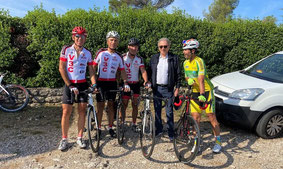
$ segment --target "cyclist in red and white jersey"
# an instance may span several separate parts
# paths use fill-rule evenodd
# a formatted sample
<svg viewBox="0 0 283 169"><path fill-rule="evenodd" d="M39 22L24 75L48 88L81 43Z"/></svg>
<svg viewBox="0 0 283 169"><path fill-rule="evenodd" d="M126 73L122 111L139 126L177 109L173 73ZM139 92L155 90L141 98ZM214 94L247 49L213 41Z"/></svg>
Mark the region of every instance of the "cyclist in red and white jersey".
<svg viewBox="0 0 283 169"><path fill-rule="evenodd" d="M139 71L140 72L144 81L144 86L150 86L151 84L148 80L147 73L145 69L145 66L142 58L137 55L139 48L139 44L140 46L139 40L136 38L131 38L128 43L128 49L129 51L127 53L123 54L124 64L127 75L128 81L128 83L130 87L133 92L132 109L132 128L135 132L136 130L136 122L138 110L138 98L140 94ZM130 93L126 93L123 97L123 102L125 110L127 109L129 99L131 98Z"/></svg>
<svg viewBox="0 0 283 169"><path fill-rule="evenodd" d="M61 52L60 56L59 71L63 80L65 84L63 91L63 100L62 107L63 111L61 124L62 128L62 139L60 142L58 149L61 150L65 150L68 146L67 147L68 142L67 139L68 137L69 121L72 110L72 106L73 102L71 98L73 94L77 95L78 109L79 116L78 119L78 132L77 143L81 149L86 147L86 145L82 139L85 121L85 115L87 104L87 95L85 94L79 93L79 91L82 91L88 88L88 85L86 79L86 69L88 66L91 82L93 87L95 87L96 83L94 71L93 67L94 63L91 52L84 47L87 35L86 30L82 27L75 27L72 32L72 39L74 42L74 44L70 46L64 46Z"/></svg>
<svg viewBox="0 0 283 169"><path fill-rule="evenodd" d="M130 91L130 87L127 83L127 77L124 66L123 61L120 55L115 51L119 43L119 38L120 38L119 34L115 31L108 32L106 37L107 41L108 48L104 49L100 49L97 53L94 63L95 72L98 71L97 87L100 88L103 94L103 99L99 93L96 97L97 101L97 110L99 129L100 134L101 132L101 126L103 111L105 104L105 100L108 100L107 106L109 111L108 118L108 125L109 133L112 137L116 137L116 134L112 128L114 119L114 102L116 97L116 93L110 93L109 90L117 90L117 76L116 78L117 71L121 71L121 78L125 81L124 87L125 91Z"/></svg>

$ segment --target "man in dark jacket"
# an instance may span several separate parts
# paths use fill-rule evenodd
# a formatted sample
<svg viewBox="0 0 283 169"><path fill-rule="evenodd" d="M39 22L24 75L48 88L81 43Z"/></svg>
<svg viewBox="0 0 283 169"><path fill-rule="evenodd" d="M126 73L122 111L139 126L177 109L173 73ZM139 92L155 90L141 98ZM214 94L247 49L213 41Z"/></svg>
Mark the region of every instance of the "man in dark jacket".
<svg viewBox="0 0 283 169"><path fill-rule="evenodd" d="M178 95L179 89L181 82L181 76L180 69L179 60L178 56L168 52L170 48L170 43L169 39L165 38L161 38L158 42L158 49L161 52L152 56L149 65L149 76L151 76L152 87L154 96L158 97L167 98L168 102L166 106L166 111L168 130L168 135L171 142L174 137L174 126L173 103L173 95L176 96ZM156 136L160 136L162 134L163 128L161 116L162 102L160 99L154 99L155 117ZM175 89L174 91L174 87L176 87Z"/></svg>

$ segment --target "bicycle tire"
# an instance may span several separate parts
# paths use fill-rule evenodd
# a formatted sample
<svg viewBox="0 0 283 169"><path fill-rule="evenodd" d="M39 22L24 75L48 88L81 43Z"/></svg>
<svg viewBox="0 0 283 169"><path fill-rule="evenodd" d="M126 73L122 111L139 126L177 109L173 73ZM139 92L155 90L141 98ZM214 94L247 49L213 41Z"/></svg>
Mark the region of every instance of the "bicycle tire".
<svg viewBox="0 0 283 169"><path fill-rule="evenodd" d="M155 143L155 126L153 116L151 112L149 111L145 111L143 114L141 127L140 132L140 141L142 153L144 157L148 159L152 154L154 149Z"/></svg>
<svg viewBox="0 0 283 169"><path fill-rule="evenodd" d="M98 152L99 148L100 140L100 133L98 127L98 120L95 113L94 112L92 108L88 108L87 115L87 129L88 133L89 143L93 152Z"/></svg>
<svg viewBox="0 0 283 169"><path fill-rule="evenodd" d="M1 89L0 90L0 109L6 112L16 112L21 110L26 107L29 101L29 94L28 92L23 86L14 84L9 84L4 86L5 90ZM8 93L5 92L7 91Z"/></svg>
<svg viewBox="0 0 283 169"><path fill-rule="evenodd" d="M192 162L195 158L199 150L200 144L200 131L197 122L189 115L185 115L177 122L177 126L175 129L175 135L173 143L174 145L174 150L179 161L184 163L188 163Z"/></svg>
<svg viewBox="0 0 283 169"><path fill-rule="evenodd" d="M116 115L116 130L118 142L121 145L124 141L125 125L125 120L124 118L125 114L126 113L122 112L123 110L123 106L122 104L117 106ZM122 114L121 116L122 116L120 120L120 115L119 116L120 111L121 109Z"/></svg>

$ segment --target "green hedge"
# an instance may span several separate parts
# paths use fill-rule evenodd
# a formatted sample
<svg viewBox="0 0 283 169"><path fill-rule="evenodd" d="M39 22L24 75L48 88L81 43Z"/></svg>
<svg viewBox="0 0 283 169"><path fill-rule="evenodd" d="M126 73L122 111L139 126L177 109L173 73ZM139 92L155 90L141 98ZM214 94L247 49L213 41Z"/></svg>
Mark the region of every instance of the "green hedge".
<svg viewBox="0 0 283 169"><path fill-rule="evenodd" d="M158 52L157 45L158 38L167 37L172 41L171 51L180 56L182 62L184 59L182 52L182 40L187 39L192 36L197 38L201 44L199 55L205 60L210 77L244 68L265 56L275 52L283 50L283 27L257 20L248 20L238 19L222 24L218 24L195 18L187 15L183 11L176 10L173 14L169 14L165 11L158 12L153 9L136 10L132 9L124 8L116 14L94 8L88 11L81 9L71 10L63 15L56 15L55 12L48 12L41 7L37 7L23 18L15 18L11 17L4 11L0 11L0 34L1 38L0 45L0 72L8 71L10 73L6 80L11 83L18 83L30 87L59 87L63 85L63 81L60 76L58 69L60 51L63 45L72 43L71 36L71 31L74 26L82 26L87 29L89 35L85 46L94 54L98 49L106 46L105 36L108 31L115 30L119 32L121 36L120 44L118 50L121 54L127 50L127 42L130 37L138 37L142 43L139 54L145 58L148 63L150 56ZM15 44L15 34L27 35L25 41L29 44L20 47ZM25 51L26 57L26 67L18 61L22 52L18 51ZM25 73L19 74L18 70L29 72L22 76Z"/></svg>

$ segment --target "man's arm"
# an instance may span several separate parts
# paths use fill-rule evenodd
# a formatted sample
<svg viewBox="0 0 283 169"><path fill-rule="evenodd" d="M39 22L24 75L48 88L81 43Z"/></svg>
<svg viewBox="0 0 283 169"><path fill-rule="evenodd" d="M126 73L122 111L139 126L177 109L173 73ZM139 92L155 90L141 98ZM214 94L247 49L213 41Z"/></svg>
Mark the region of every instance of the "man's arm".
<svg viewBox="0 0 283 169"><path fill-rule="evenodd" d="M68 77L66 68L67 66L67 62L65 62L61 60L60 59L59 66L59 71L64 82L68 87L71 83Z"/></svg>
<svg viewBox="0 0 283 169"><path fill-rule="evenodd" d="M145 67L141 67L140 69L142 76L142 77L144 81L144 85L148 82L148 78L147 73L145 69Z"/></svg>
<svg viewBox="0 0 283 169"><path fill-rule="evenodd" d="M93 65L88 65L89 72L90 76L90 79L92 84L96 84L96 79L94 67Z"/></svg>
<svg viewBox="0 0 283 169"><path fill-rule="evenodd" d="M200 94L204 95L205 91L204 79L204 75L199 75L198 77L200 92Z"/></svg>

